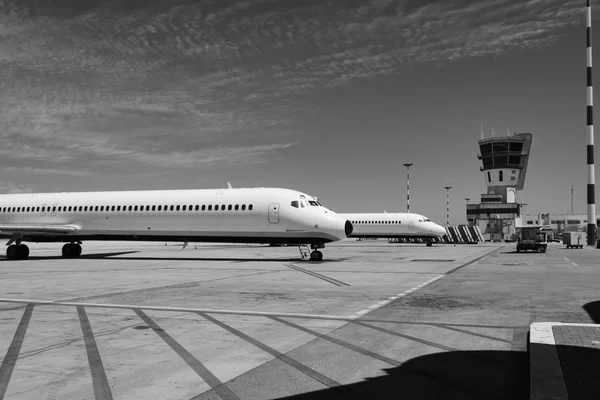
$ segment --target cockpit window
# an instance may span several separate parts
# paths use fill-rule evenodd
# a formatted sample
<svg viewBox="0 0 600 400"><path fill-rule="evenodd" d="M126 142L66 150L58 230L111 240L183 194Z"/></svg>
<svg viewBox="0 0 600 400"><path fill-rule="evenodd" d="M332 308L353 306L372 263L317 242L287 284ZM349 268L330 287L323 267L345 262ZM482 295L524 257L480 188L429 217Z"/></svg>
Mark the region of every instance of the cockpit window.
<svg viewBox="0 0 600 400"><path fill-rule="evenodd" d="M296 200L291 202L291 206L297 208L299 207L299 202Z"/></svg>
<svg viewBox="0 0 600 400"><path fill-rule="evenodd" d="M300 203L301 207L303 208L307 206L308 205L306 200L301 200Z"/></svg>
<svg viewBox="0 0 600 400"><path fill-rule="evenodd" d="M312 200L308 200L309 204L312 206L318 206L318 203L316 201Z"/></svg>

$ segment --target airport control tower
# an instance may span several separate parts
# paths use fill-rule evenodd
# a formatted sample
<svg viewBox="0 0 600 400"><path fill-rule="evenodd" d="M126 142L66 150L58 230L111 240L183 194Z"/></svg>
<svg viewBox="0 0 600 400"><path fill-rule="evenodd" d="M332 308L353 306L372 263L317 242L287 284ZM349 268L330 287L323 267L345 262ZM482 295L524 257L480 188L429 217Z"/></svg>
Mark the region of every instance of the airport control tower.
<svg viewBox="0 0 600 400"><path fill-rule="evenodd" d="M510 136L486 138L479 141L480 153L477 158L483 162L480 169L483 173L487 188L487 193L481 195L481 202L477 204L467 204L467 219L470 225L478 225L483 232L490 234L492 240L506 239L515 232L515 228L522 225L522 216L526 214L526 205L518 203L518 191L523 190L532 140L532 133L516 133Z"/></svg>

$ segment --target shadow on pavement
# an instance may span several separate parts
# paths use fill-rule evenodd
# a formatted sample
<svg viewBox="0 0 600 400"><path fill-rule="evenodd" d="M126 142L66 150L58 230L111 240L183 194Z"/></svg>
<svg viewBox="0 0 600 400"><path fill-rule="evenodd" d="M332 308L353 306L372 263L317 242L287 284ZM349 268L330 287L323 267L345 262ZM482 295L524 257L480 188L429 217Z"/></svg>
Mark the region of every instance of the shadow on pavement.
<svg viewBox="0 0 600 400"><path fill-rule="evenodd" d="M507 351L455 351L422 356L412 359L397 367L384 370L386 374L382 376L371 378L356 383L298 395L286 397L279 399L294 400L373 399L440 399L481 400L485 399L518 400L529 398L529 361L527 352Z"/></svg>
<svg viewBox="0 0 600 400"><path fill-rule="evenodd" d="M590 302L584 305L583 307L584 309L595 324L599 324L600 322L600 301L593 301L595 302Z"/></svg>

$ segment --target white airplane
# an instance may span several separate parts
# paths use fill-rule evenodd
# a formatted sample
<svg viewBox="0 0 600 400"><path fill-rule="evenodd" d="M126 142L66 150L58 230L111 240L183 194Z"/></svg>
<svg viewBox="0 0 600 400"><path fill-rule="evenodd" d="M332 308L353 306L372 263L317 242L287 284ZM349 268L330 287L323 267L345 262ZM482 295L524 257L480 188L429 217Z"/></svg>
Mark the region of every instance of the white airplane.
<svg viewBox="0 0 600 400"><path fill-rule="evenodd" d="M338 215L349 220L353 226L353 232L347 237L388 238L399 238L422 239L426 240L429 246L433 238L438 238L446 234L446 229L430 220L426 217L418 214L410 213L389 213L347 213Z"/></svg>
<svg viewBox="0 0 600 400"><path fill-rule="evenodd" d="M309 195L292 190L276 188L129 191L19 194L0 194L0 237L8 239L6 255L8 259L26 259L29 254L29 247L21 242L66 242L62 249L62 255L66 257L77 257L81 255L83 241L177 241L288 244L311 247L310 259L320 261L324 255L317 249L325 247L325 243L341 240L352 233L352 224L344 218L324 207ZM302 257L308 254L300 249Z"/></svg>

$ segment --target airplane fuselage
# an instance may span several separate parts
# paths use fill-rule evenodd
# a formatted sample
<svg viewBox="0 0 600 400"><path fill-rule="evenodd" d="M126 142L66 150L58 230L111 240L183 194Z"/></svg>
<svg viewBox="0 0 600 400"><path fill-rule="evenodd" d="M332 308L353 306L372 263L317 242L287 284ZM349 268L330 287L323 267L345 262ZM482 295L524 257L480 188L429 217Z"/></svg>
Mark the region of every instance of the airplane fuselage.
<svg viewBox="0 0 600 400"><path fill-rule="evenodd" d="M441 226L431 221L422 215L411 213L344 213L339 215L348 219L353 225L353 233L348 237L381 238L396 238L429 239L437 238L447 233L446 230Z"/></svg>
<svg viewBox="0 0 600 400"><path fill-rule="evenodd" d="M311 196L288 189L264 188L244 189L172 190L19 194L0 195L0 236L17 241L46 242L78 242L90 240L128 240L222 242L308 244L322 244L343 239L352 228L346 220L321 205L310 206L309 201L316 203ZM308 205L300 208L299 203Z"/></svg>

